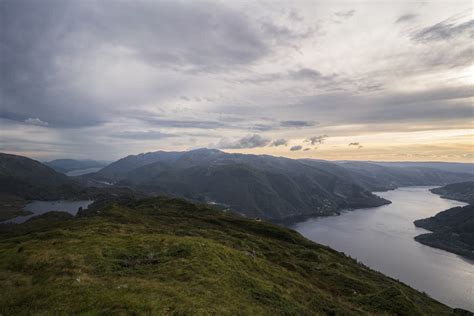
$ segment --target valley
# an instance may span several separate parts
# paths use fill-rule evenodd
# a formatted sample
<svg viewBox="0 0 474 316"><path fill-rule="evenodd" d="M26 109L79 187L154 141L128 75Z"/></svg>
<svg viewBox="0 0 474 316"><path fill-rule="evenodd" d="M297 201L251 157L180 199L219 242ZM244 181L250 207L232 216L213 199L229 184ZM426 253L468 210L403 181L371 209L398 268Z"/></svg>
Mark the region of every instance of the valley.
<svg viewBox="0 0 474 316"><path fill-rule="evenodd" d="M460 307L470 310L474 310L474 303L472 299L474 279L474 260L422 244L416 240L421 233L426 235L427 231L414 225L413 221L426 217L433 216L441 210L453 207L461 208L466 203L443 199L429 191L430 187L405 187L390 191L379 193L382 197L390 200L393 204L374 208L359 209L351 212L343 212L340 216L322 217L309 219L289 226L307 238L315 242L323 244L342 252L372 268L428 294L432 297L448 305Z"/></svg>
<svg viewBox="0 0 474 316"><path fill-rule="evenodd" d="M430 168L381 166L363 161L338 163L316 160L297 160L280 157L232 154L216 150L201 149L187 152L157 152L125 157L96 172L70 178L26 157L0 154L1 193L6 197L0 209L3 220L0 224L0 278L8 287L8 294L0 303L0 311L14 313L24 311L21 302L16 301L16 290L25 293L37 311L59 311L41 292L66 302L65 311L75 313L89 306L88 311L105 312L129 310L152 313L162 311L185 312L197 309L208 312L243 310L250 313L284 310L291 314L312 312L361 314L385 312L418 315L463 312L454 308L473 309L466 297L473 291L462 281L471 277L472 263L450 257L448 266L436 252L428 251L433 258L423 258L424 251L417 249L411 222L435 207L442 208L438 200L451 205L458 202L437 198L436 202L420 202L412 195L398 196L399 192L414 192L415 196L434 195L425 188L398 188L408 185L440 185L473 179L471 175ZM419 283L412 273L426 261L433 262L433 274L425 277L435 283ZM297 233L269 222L288 225L315 242L328 245L357 259L353 260L338 252L305 239ZM83 302L72 301L66 298L67 293L92 293L90 299ZM244 290L237 293L221 283L235 284L237 274L246 283L235 285ZM342 231L331 232L331 222L348 219ZM435 262L444 265L444 273L457 288L439 279L440 271ZM28 281L40 277L34 266L42 266L42 281L32 284ZM194 291L192 304L178 294ZM164 300L143 303L150 295L160 295ZM401 252L408 252L406 256L408 265L399 260ZM106 309L118 299L121 303L112 310ZM207 306L210 300L218 302L211 311ZM400 239L407 243L402 247L392 242ZM357 250L366 249L368 243L371 255ZM373 260L382 257L395 262ZM225 301L232 297L237 297L232 304ZM374 230L370 223L382 226ZM369 233L357 239L359 232ZM413 289L389 277L401 280ZM403 225L393 230L390 225Z"/></svg>
<svg viewBox="0 0 474 316"><path fill-rule="evenodd" d="M0 316L33 315L89 315L374 316L474 316L474 74L473 70L474 0L438 1L286 0L282 1L162 0L0 0Z"/></svg>

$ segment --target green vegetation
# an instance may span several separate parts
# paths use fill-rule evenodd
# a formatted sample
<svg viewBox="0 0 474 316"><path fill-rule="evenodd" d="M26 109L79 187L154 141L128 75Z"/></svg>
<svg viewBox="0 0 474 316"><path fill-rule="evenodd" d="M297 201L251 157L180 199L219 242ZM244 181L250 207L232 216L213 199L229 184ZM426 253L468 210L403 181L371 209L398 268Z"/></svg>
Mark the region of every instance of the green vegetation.
<svg viewBox="0 0 474 316"><path fill-rule="evenodd" d="M83 198L90 194L87 190L83 188L77 183L71 180L63 174L61 174L35 160L20 156L0 153L0 193L4 194L13 195L29 200L47 200L66 199Z"/></svg>
<svg viewBox="0 0 474 316"><path fill-rule="evenodd" d="M0 193L0 222L19 216L28 215L32 213L23 209L25 202L22 198L12 195Z"/></svg>
<svg viewBox="0 0 474 316"><path fill-rule="evenodd" d="M245 219L177 199L154 198L140 201L130 200L95 207L74 217L64 213L48 213L20 225L0 226L0 315L42 314L230 314L234 315L275 314L306 315L310 314L445 315L453 313L451 309L406 285L373 271L340 253L309 241L294 231L267 223Z"/></svg>

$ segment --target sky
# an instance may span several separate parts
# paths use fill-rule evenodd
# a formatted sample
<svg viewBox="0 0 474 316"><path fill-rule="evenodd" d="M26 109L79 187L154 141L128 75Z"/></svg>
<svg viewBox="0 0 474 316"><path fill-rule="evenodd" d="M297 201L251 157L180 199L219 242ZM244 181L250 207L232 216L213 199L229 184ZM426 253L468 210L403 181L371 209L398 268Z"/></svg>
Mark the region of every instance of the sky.
<svg viewBox="0 0 474 316"><path fill-rule="evenodd" d="M473 60L474 26L472 1L233 1L51 0L0 0L0 151L46 160L60 158L115 160L127 155L160 150L181 151L204 147L236 152L334 160L426 161L474 162L474 71Z"/></svg>

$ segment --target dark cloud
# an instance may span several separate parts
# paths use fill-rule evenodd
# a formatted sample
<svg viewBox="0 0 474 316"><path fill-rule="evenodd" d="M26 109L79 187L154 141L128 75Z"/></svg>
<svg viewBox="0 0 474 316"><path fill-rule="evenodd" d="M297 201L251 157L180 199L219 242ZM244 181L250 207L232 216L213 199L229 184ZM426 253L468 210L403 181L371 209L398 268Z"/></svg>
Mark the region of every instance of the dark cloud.
<svg viewBox="0 0 474 316"><path fill-rule="evenodd" d="M419 16L416 14L403 14L405 15L401 15L396 21L396 23L404 23L410 21L411 21L417 18Z"/></svg>
<svg viewBox="0 0 474 316"><path fill-rule="evenodd" d="M441 88L402 93L392 93L388 92L369 95L356 95L347 92L333 93L301 97L299 104L286 108L285 111L297 112L309 119L316 116L322 128L325 122L344 124L378 124L420 122L426 122L440 120L452 120L457 119L464 120L471 117L473 112L471 99L474 95L474 91L469 85L449 88Z"/></svg>
<svg viewBox="0 0 474 316"><path fill-rule="evenodd" d="M280 146L286 146L288 145L288 141L286 139L282 138L280 139L274 140L271 144L271 146L277 147Z"/></svg>
<svg viewBox="0 0 474 316"><path fill-rule="evenodd" d="M352 142L347 145L351 147L357 147L355 148L359 149L363 148L363 144L362 146L359 142Z"/></svg>
<svg viewBox="0 0 474 316"><path fill-rule="evenodd" d="M326 135L319 135L321 136L317 136L311 137L305 140L305 142L310 142L312 146L313 145L318 144L323 144L325 140L330 136Z"/></svg>
<svg viewBox="0 0 474 316"><path fill-rule="evenodd" d="M288 8L270 8L264 12L261 5L220 2L147 0L128 1L0 0L0 123L8 121L11 126L0 128L19 138L44 138L41 144L22 143L26 151L39 150L41 145L53 152L84 153L86 146L92 154L102 150L101 144L108 142L103 152L126 153L136 140L168 139L179 134L182 148L186 137L196 135L200 147L211 138L267 132L269 138L276 139L270 131L279 131L279 137L295 137L296 130L318 125L319 129L340 135L345 130L373 127L373 131L458 128L471 124L473 90L467 79L467 69L472 63L473 20L466 22L465 12L433 25L429 21L445 12L426 10L423 15L405 14L398 17L397 24L414 20L425 29L404 28L388 36L383 58L367 66L366 56L376 56L380 32L374 32L365 45L354 47L354 54L341 55L348 48L340 38L358 39L360 35L371 34L371 26L357 20L349 28L318 24L341 23L355 14L355 10L339 11L330 9L316 12L302 11L304 6L294 5L299 11ZM255 138L230 142L230 146L268 146L271 142L263 137ZM388 18L375 21L381 28L395 24L392 11L380 8L380 13ZM0 141L10 148L19 147L20 141L2 136ZM309 138L303 147L320 143ZM322 31L330 33L321 41L317 37ZM143 142L137 142L136 150L143 150ZM407 42L407 37L412 40L420 45Z"/></svg>
<svg viewBox="0 0 474 316"><path fill-rule="evenodd" d="M290 149L290 151L298 151L302 150L302 146L300 145L294 145L296 146L292 146Z"/></svg>
<svg viewBox="0 0 474 316"><path fill-rule="evenodd" d="M174 75L165 76L166 80L146 77L149 87L138 85L132 90L130 86L115 88L113 81L121 77L124 82L128 76L142 72L143 68L133 69L128 73L120 73L109 81L94 84L87 83L100 77L94 71L99 72L103 64L102 60L112 62L119 71L124 58L131 61L135 67L147 67L145 76L158 75L164 71L176 72L182 75L192 75L200 72L219 73L247 67L272 54L277 48L296 47L301 40L312 36L314 29L297 30L253 17L222 2L140 1L133 2L121 0L112 3L99 1L25 0L6 0L1 2L1 50L0 67L2 74L0 89L1 104L0 117L22 121L30 118L46 116L51 127L81 127L98 125L113 119L117 109L158 101L172 93L176 95L189 83L183 79L170 80ZM182 95L181 100L198 102L203 99Z"/></svg>
<svg viewBox="0 0 474 316"><path fill-rule="evenodd" d="M250 129L250 130L262 132L266 131L270 131L276 129L274 124L253 124L249 126L244 126L248 128L245 129ZM243 128L245 127L243 126L242 126Z"/></svg>
<svg viewBox="0 0 474 316"><path fill-rule="evenodd" d="M311 127L316 125L317 123L314 121L309 121L287 120L289 121L284 121L280 122L280 125L283 127Z"/></svg>
<svg viewBox="0 0 474 316"><path fill-rule="evenodd" d="M291 70L286 73L274 73L260 74L254 75L250 78L243 79L239 82L246 83L264 83L277 81L282 80L302 80L318 82L334 83L337 79L337 74L324 75L317 70L310 68L300 68L296 70Z"/></svg>
<svg viewBox="0 0 474 316"><path fill-rule="evenodd" d="M290 43L295 40L299 40L304 39L311 37L315 34L316 30L312 28L308 28L304 31L294 30L288 27L276 24L268 21L264 21L261 25L261 27L265 35L269 37L280 44Z"/></svg>
<svg viewBox="0 0 474 316"><path fill-rule="evenodd" d="M460 36L465 36L472 39L474 38L474 20L471 20L457 25L446 21L438 23L429 27L424 28L412 34L411 38L413 41L425 43L435 41L443 41L451 39Z"/></svg>
<svg viewBox="0 0 474 316"><path fill-rule="evenodd" d="M259 135L255 134L253 135L249 135L235 141L230 141L227 139L222 139L217 145L218 148L225 149L237 149L252 148L263 147L267 146L270 142L270 140Z"/></svg>
<svg viewBox="0 0 474 316"><path fill-rule="evenodd" d="M152 126L155 128L171 128L194 129L215 129L224 128L233 129L237 127L233 125L234 122L229 123L229 122L213 120L207 120L193 119L183 118L181 119L163 115L159 115L156 113L150 111L138 110L133 110L129 111L125 110L124 111L118 112L117 115L134 119L143 122Z"/></svg>
<svg viewBox="0 0 474 316"><path fill-rule="evenodd" d="M259 26L244 15L218 3L210 3L197 1L190 3L170 1L142 2L138 5L126 1L110 6L100 6L97 23L97 28L103 32L104 28L108 26L114 39L134 48L138 48L142 56L151 62L160 64L187 65L210 67L224 67L229 64L245 64L256 60L269 53L269 47L259 30Z"/></svg>
<svg viewBox="0 0 474 316"><path fill-rule="evenodd" d="M263 74L253 74L249 77L244 78L236 80L240 83L245 84L252 83L256 84L260 84L277 81L280 80L284 80L288 77L283 73L267 73Z"/></svg>
<svg viewBox="0 0 474 316"><path fill-rule="evenodd" d="M303 68L296 71L291 71L289 72L289 76L293 79L309 79L316 80L321 79L323 78L322 74L318 71L313 69L307 68Z"/></svg>
<svg viewBox="0 0 474 316"><path fill-rule="evenodd" d="M179 128L184 128L205 129L229 128L231 128L231 126L227 124L215 121L211 121L201 120L203 121L195 120L177 120L160 118L154 117L156 118L151 117L149 118L141 118L144 120L152 124L157 127L161 127L166 128L166 127Z"/></svg>
<svg viewBox="0 0 474 316"><path fill-rule="evenodd" d="M244 117L224 117L219 115L213 120L187 119L173 119L168 116L162 116L149 111L135 111L128 111L120 112L119 115L136 119L144 122L158 128L208 129L248 130L255 131L266 131L279 130L289 128L297 129L315 126L318 122L314 121L292 120L284 121L280 121L268 118L259 118L243 116ZM211 116L216 113L209 113L209 116Z"/></svg>
<svg viewBox="0 0 474 316"><path fill-rule="evenodd" d="M348 10L346 11L339 11L334 13L335 16L341 18L347 19L352 17L356 12L355 10Z"/></svg>
<svg viewBox="0 0 474 316"><path fill-rule="evenodd" d="M12 113L22 120L46 114L51 126L85 126L96 125L110 118L109 109L120 105L120 99L110 101L105 98L99 98L88 91L77 89L80 82L74 69L94 60L98 54L106 54L106 47L111 47L114 53L121 50L126 54L153 67L160 67L214 70L252 63L270 53L272 44L257 22L251 20L245 15L218 3L159 1L154 2L144 1L133 2L116 0L111 6L109 2L91 1L64 1L56 0L34 1L20 1L6 0L1 3L1 50L0 67L2 74L0 93L2 100L1 117L12 118ZM147 94L129 92L129 100L122 100L122 107L132 103L146 102ZM111 94L124 92L111 90Z"/></svg>
<svg viewBox="0 0 474 316"><path fill-rule="evenodd" d="M304 19L304 17L300 15L298 11L294 9L292 9L288 14L288 18L293 21L296 22L302 22Z"/></svg>
<svg viewBox="0 0 474 316"><path fill-rule="evenodd" d="M117 138L131 139L138 140L155 140L172 137L177 137L178 135L160 132L161 131L125 131L123 132L117 133L109 135L109 136Z"/></svg>

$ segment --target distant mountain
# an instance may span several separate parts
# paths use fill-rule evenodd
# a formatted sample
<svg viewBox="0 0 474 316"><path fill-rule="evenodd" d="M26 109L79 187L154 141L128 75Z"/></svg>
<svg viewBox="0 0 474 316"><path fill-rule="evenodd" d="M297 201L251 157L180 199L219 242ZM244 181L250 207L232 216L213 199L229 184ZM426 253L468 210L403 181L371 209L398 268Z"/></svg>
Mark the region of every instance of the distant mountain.
<svg viewBox="0 0 474 316"><path fill-rule="evenodd" d="M459 174L430 168L415 168L387 167L365 162L352 162L336 163L319 160L303 159L299 160L263 155L230 154L214 149L199 149L186 152L168 152L160 151L128 156L113 163L96 173L84 176L83 180L90 185L121 186L137 189L153 194L164 194L182 197L197 201L213 203L241 212L248 216L262 217L273 220L282 220L313 215L326 215L333 214L344 208L354 208L378 206L388 202L370 193L369 191L382 191L410 185L443 185L447 183L472 179L473 175Z"/></svg>
<svg viewBox="0 0 474 316"><path fill-rule="evenodd" d="M66 176L39 162L22 156L0 153L0 193L11 194L27 199L38 199L43 200L79 197L84 193L79 184L71 180Z"/></svg>
<svg viewBox="0 0 474 316"><path fill-rule="evenodd" d="M437 248L443 249L469 258L474 259L474 205L469 205L464 207L455 207L439 213L433 217L428 218L415 221L414 224L418 227L426 228L434 233L423 234L414 238L419 242Z"/></svg>
<svg viewBox="0 0 474 316"><path fill-rule="evenodd" d="M109 164L109 162L92 160L86 160L64 159L57 159L48 162L44 162L44 164L50 167L56 171L60 172L65 174L72 171L95 168L102 168Z"/></svg>
<svg viewBox="0 0 474 316"><path fill-rule="evenodd" d="M130 197L145 197L141 193L132 191L126 188L110 187L105 188L87 187L65 175L56 171L49 167L35 160L20 156L2 153L0 153L0 221L9 219L21 215L27 215L30 213L23 209L28 200L60 200L64 199L75 200L94 199L98 204Z"/></svg>
<svg viewBox="0 0 474 316"><path fill-rule="evenodd" d="M393 166L381 165L377 163L350 161L338 162L338 164L351 173L358 184L371 191L384 191L393 189L404 186L433 186L444 185L452 183L465 181L474 180L474 175L467 173L457 173L434 168L407 166Z"/></svg>
<svg viewBox="0 0 474 316"><path fill-rule="evenodd" d="M444 198L461 201L471 204L474 204L474 180L469 182L453 183L439 188L431 189L431 193L432 192L439 195Z"/></svg>
<svg viewBox="0 0 474 316"><path fill-rule="evenodd" d="M474 163L467 163L445 162L371 162L371 163L383 166L408 168L410 167L421 168L425 168L436 169L451 172L457 173L461 173L474 174Z"/></svg>
<svg viewBox="0 0 474 316"><path fill-rule="evenodd" d="M318 166L310 165L302 161L279 157L260 155L229 154L218 150L200 149L187 152L158 152L126 157L108 166L96 174L88 175L86 179L99 182L108 181L118 186L124 186L155 194L164 194L184 197L192 200L218 204L252 217L261 217L273 220L282 220L313 215L327 215L336 213L339 209L378 206L389 202L372 194L355 183L345 170L336 164L321 161Z"/></svg>
<svg viewBox="0 0 474 316"><path fill-rule="evenodd" d="M110 179L118 179L130 171L142 166L148 165L157 162L167 163L175 161L183 155L183 152L172 152L159 151L155 152L144 153L136 155L130 155L117 161L110 164L104 168L99 172L101 175Z"/></svg>
<svg viewBox="0 0 474 316"><path fill-rule="evenodd" d="M63 213L47 213L15 227L0 226L0 272L2 279L0 309L4 315L27 315L33 313L43 315L109 314L192 315L196 314L235 315L454 315L463 311L453 309L406 285L372 270L339 252L307 240L295 231L274 225L219 212L202 205L195 205L179 199L154 198L143 200L109 204L81 212L76 217Z"/></svg>

